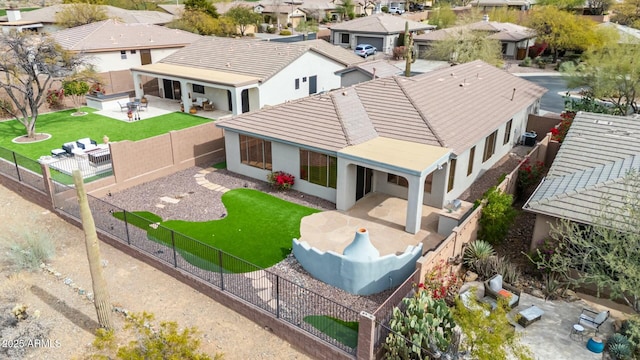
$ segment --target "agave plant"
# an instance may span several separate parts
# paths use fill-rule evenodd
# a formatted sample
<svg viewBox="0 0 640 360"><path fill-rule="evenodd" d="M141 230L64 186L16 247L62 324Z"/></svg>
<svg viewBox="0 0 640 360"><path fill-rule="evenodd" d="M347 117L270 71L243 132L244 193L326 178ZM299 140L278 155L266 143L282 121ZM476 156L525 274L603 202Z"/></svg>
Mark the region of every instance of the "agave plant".
<svg viewBox="0 0 640 360"><path fill-rule="evenodd" d="M623 360L630 359L631 357L631 349L628 343L614 343L616 344L609 345L609 352L613 359L619 360Z"/></svg>
<svg viewBox="0 0 640 360"><path fill-rule="evenodd" d="M477 240L473 242L468 244L464 252L463 260L465 265L471 269L475 270L474 265L478 260L485 260L491 256L496 255L492 245L487 242L483 240Z"/></svg>

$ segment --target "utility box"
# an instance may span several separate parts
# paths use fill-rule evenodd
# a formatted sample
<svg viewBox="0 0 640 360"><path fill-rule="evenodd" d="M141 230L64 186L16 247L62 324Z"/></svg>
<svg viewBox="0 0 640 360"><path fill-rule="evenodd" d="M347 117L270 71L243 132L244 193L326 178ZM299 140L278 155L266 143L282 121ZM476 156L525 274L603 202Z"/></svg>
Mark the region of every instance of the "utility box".
<svg viewBox="0 0 640 360"><path fill-rule="evenodd" d="M526 146L533 146L536 144L536 140L537 136L536 132L525 132L522 136L522 144Z"/></svg>

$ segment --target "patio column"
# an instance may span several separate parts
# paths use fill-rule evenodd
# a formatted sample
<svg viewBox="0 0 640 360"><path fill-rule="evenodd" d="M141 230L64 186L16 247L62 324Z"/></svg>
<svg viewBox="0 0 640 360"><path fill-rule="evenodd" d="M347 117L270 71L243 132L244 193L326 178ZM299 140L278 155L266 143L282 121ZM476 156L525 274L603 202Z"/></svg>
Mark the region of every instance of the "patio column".
<svg viewBox="0 0 640 360"><path fill-rule="evenodd" d="M337 164L336 209L339 210L347 210L355 204L355 190L356 186L355 182L357 177L356 174L356 166L352 164L344 158L338 157L337 160Z"/></svg>
<svg viewBox="0 0 640 360"><path fill-rule="evenodd" d="M180 80L181 94L181 98L183 105L185 114L186 112L187 114L193 105L193 102L191 98L192 94L191 93L191 89L188 82L184 80Z"/></svg>
<svg viewBox="0 0 640 360"><path fill-rule="evenodd" d="M134 89L135 95L134 97L139 99L143 97L144 93L142 87L141 75L139 73L135 72L133 74Z"/></svg>
<svg viewBox="0 0 640 360"><path fill-rule="evenodd" d="M417 176L413 175L406 175L409 184L408 189L408 199L406 215L406 220L405 231L412 234L416 234L420 230L421 226L424 191L424 182L426 175Z"/></svg>
<svg viewBox="0 0 640 360"><path fill-rule="evenodd" d="M242 113L242 100L241 93L243 89L241 88L233 88L231 92L232 92L232 111L233 115L243 114Z"/></svg>

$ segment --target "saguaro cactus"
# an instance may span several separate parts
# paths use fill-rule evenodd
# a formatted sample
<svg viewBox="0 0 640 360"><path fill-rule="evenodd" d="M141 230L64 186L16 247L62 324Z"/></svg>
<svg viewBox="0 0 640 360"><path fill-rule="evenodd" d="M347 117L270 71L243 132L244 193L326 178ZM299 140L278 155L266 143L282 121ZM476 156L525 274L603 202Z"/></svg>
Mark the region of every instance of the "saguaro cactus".
<svg viewBox="0 0 640 360"><path fill-rule="evenodd" d="M113 328L111 317L111 304L106 282L103 276L100 258L99 244L94 221L88 201L82 177L80 170L73 170L73 177L80 208L80 214L85 236L85 241L91 276L94 295L94 304L96 309L99 325L103 328L110 330Z"/></svg>
<svg viewBox="0 0 640 360"><path fill-rule="evenodd" d="M414 61L413 56L413 37L409 30L408 20L405 24L404 41L405 53L406 51L405 58L406 63L405 72L405 77L409 77L411 73L411 65Z"/></svg>

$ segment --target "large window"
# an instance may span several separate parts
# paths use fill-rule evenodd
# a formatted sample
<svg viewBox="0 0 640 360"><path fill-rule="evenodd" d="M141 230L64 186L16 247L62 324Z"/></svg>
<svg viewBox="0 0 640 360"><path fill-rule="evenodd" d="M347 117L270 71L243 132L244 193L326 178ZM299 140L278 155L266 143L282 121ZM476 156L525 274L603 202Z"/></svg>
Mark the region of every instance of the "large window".
<svg viewBox="0 0 640 360"><path fill-rule="evenodd" d="M490 135L485 139L485 143L483 157L483 163L485 162L492 157L495 152L496 139L497 135L497 130Z"/></svg>
<svg viewBox="0 0 640 360"><path fill-rule="evenodd" d="M348 33L345 33L341 34L341 43L344 44L349 44L350 42L350 35Z"/></svg>
<svg viewBox="0 0 640 360"><path fill-rule="evenodd" d="M337 176L337 157L302 149L300 151L300 178L307 181L318 185L332 188L336 188Z"/></svg>
<svg viewBox="0 0 640 360"><path fill-rule="evenodd" d="M505 131L503 145L506 145L510 140L511 133L512 127L512 123L513 119L512 119L508 121L505 128Z"/></svg>
<svg viewBox="0 0 640 360"><path fill-rule="evenodd" d="M456 167L456 163L457 163L456 159L451 159L449 163L449 176L448 181L447 192L449 192L453 189L454 185Z"/></svg>
<svg viewBox="0 0 640 360"><path fill-rule="evenodd" d="M473 168L475 159L475 152L476 148L475 146L471 148L469 152L469 158L467 172L467 176L468 176L473 172Z"/></svg>
<svg viewBox="0 0 640 360"><path fill-rule="evenodd" d="M120 51L121 59L127 59L127 56L126 51L122 50L124 51Z"/></svg>
<svg viewBox="0 0 640 360"><path fill-rule="evenodd" d="M192 87L194 93L205 94L205 89L203 85L193 84Z"/></svg>
<svg viewBox="0 0 640 360"><path fill-rule="evenodd" d="M387 181L390 183L400 186L404 187L408 187L408 182L406 178L393 174L388 173L388 176ZM431 193L433 177L433 173L431 173L425 178L424 185L424 192L427 193Z"/></svg>
<svg viewBox="0 0 640 360"><path fill-rule="evenodd" d="M265 140L243 135L239 135L240 147L241 163L247 165L266 170L272 170L272 161L271 142Z"/></svg>

